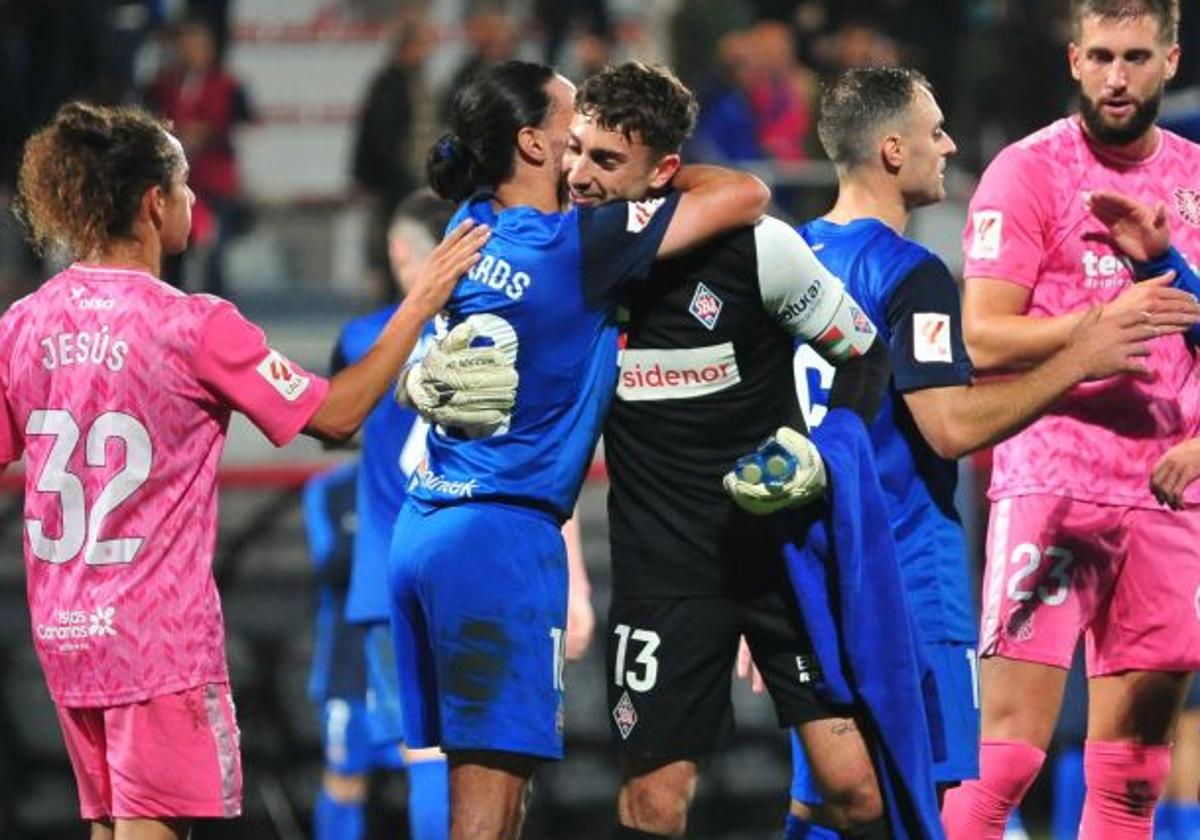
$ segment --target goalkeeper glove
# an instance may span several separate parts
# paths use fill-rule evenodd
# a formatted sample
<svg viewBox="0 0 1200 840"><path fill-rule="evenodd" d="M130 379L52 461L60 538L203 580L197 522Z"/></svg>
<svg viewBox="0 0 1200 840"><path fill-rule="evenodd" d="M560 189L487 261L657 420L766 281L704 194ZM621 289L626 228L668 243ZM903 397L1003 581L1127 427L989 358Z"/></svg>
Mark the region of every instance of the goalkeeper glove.
<svg viewBox="0 0 1200 840"><path fill-rule="evenodd" d="M518 378L514 362L506 351L495 346L471 347L476 334L470 324L464 323L457 326L430 348L422 361L402 371L395 393L397 403L414 409L432 424L472 431L492 429L509 419L515 400Z"/></svg>
<svg viewBox="0 0 1200 840"><path fill-rule="evenodd" d="M752 514L765 515L787 508L803 506L821 497L827 484L826 470L817 448L807 437L788 427L781 427L754 452L738 460L731 471L724 476L724 488L739 507Z"/></svg>

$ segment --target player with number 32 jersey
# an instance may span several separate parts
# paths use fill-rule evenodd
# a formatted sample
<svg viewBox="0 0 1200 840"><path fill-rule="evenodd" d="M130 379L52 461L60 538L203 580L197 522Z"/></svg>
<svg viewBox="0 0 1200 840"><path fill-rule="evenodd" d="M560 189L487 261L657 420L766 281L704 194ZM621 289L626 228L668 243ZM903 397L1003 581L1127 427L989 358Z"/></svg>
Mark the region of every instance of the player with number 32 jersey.
<svg viewBox="0 0 1200 840"><path fill-rule="evenodd" d="M208 296L183 294L145 272L75 264L11 308L0 322L0 463L26 456L25 544L34 641L55 702L68 706L105 706L130 703L202 684L227 681L220 605L210 566L216 538L217 471L232 408L241 410L278 446L299 434L325 396L327 385L267 346L263 333L227 302Z"/></svg>

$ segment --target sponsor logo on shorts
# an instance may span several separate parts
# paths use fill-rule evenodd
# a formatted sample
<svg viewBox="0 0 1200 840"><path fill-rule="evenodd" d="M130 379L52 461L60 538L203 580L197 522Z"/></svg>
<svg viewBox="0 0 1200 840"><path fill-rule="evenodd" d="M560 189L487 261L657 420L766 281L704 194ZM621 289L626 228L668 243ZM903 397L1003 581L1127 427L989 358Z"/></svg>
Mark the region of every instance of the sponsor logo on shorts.
<svg viewBox="0 0 1200 840"><path fill-rule="evenodd" d="M278 392L287 402L293 402L305 392L310 383L310 378L296 373L290 361L276 350L270 350L266 357L262 360L256 369L260 376Z"/></svg>
<svg viewBox="0 0 1200 840"><path fill-rule="evenodd" d="M634 234L642 232L648 225L657 211L665 201L665 198L654 198L628 204L627 231Z"/></svg>
<svg viewBox="0 0 1200 840"><path fill-rule="evenodd" d="M997 210L976 211L972 217L974 234L969 254L969 258L994 260L999 258L1002 243L1003 213Z"/></svg>
<svg viewBox="0 0 1200 840"><path fill-rule="evenodd" d="M1034 611L1024 609L1018 609L1010 616L1007 626L1007 634L1010 639L1017 642L1026 642L1034 636Z"/></svg>
<svg viewBox="0 0 1200 840"><path fill-rule="evenodd" d="M723 301L702 282L698 282L695 292L689 307L689 312L703 325L710 331L714 329L723 306Z"/></svg>
<svg viewBox="0 0 1200 840"><path fill-rule="evenodd" d="M621 352L617 397L626 401L635 401L694 398L723 391L741 381L733 344L727 342L707 347L683 349L628 349Z"/></svg>
<svg viewBox="0 0 1200 840"><path fill-rule="evenodd" d="M453 480L441 475L433 473L422 463L413 474L410 484L410 488L418 485L432 493L457 498L472 498L478 482L473 478L464 480Z"/></svg>
<svg viewBox="0 0 1200 840"><path fill-rule="evenodd" d="M1178 187L1173 192L1177 213L1188 225L1195 227L1200 227L1200 191L1189 188Z"/></svg>
<svg viewBox="0 0 1200 840"><path fill-rule="evenodd" d="M817 666L815 658L811 655L799 655L794 658L798 672L798 682L802 685L807 685L820 680L820 671Z"/></svg>
<svg viewBox="0 0 1200 840"><path fill-rule="evenodd" d="M1197 619L1200 620L1200 587L1198 587L1195 593L1194 598L1194 607L1197 615Z"/></svg>
<svg viewBox="0 0 1200 840"><path fill-rule="evenodd" d="M61 609L54 611L52 623L35 625L35 634L38 639L47 642L61 642L58 649L61 653L87 649L89 646L88 641L117 635L115 624L115 608L111 606L97 606L93 610Z"/></svg>
<svg viewBox="0 0 1200 840"><path fill-rule="evenodd" d="M638 716L627 691L623 691L619 700L612 712L614 721L623 740L627 740L638 721Z"/></svg>
<svg viewBox="0 0 1200 840"><path fill-rule="evenodd" d="M914 359L918 362L949 363L953 361L951 337L950 315L943 313L913 313L913 327Z"/></svg>

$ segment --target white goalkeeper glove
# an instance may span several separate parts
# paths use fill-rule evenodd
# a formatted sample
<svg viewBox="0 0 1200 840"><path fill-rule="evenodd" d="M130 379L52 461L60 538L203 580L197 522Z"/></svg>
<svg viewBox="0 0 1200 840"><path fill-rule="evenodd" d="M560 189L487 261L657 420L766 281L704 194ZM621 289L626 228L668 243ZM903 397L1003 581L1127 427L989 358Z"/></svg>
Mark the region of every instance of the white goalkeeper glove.
<svg viewBox="0 0 1200 840"><path fill-rule="evenodd" d="M807 437L788 427L781 427L754 452L739 459L732 470L723 477L725 490L739 507L753 515L766 515L787 508L804 506L822 496L827 484L826 470L817 448Z"/></svg>
<svg viewBox="0 0 1200 840"><path fill-rule="evenodd" d="M511 355L496 346L470 346L477 334L469 323L458 325L430 348L422 361L403 371L395 392L396 401L406 407L413 408L432 424L470 431L495 428L509 419L515 400L518 377Z"/></svg>

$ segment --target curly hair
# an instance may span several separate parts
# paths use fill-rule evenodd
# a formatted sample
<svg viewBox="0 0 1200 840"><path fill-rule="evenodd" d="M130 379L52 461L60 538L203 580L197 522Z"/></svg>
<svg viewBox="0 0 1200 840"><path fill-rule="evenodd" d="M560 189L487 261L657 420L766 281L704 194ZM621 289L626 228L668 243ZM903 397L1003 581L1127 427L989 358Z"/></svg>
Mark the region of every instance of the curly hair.
<svg viewBox="0 0 1200 840"><path fill-rule="evenodd" d="M698 112L697 98L673 73L664 67L647 65L640 62L628 62L618 66L608 67L587 79L577 91L575 103L578 112L596 120L601 127L610 130L619 130L628 141L636 136L647 146L660 154L677 153L694 128Z"/></svg>
<svg viewBox="0 0 1200 840"><path fill-rule="evenodd" d="M1071 11L1072 37L1077 43L1081 37L1083 17L1091 15L1112 20L1131 19L1145 15L1153 18L1158 26L1160 43L1168 45L1175 44L1179 36L1180 10L1179 0L1072 0Z"/></svg>
<svg viewBox="0 0 1200 840"><path fill-rule="evenodd" d="M145 190L155 185L169 191L172 177L184 163L169 137L169 125L136 107L106 107L74 101L61 107L49 124L31 136L25 145L18 175L18 192L13 210L26 229L30 242L40 252L53 243L64 246L74 258L85 258L103 249L111 241L131 235Z"/></svg>

